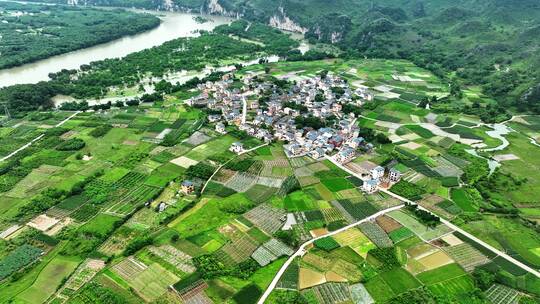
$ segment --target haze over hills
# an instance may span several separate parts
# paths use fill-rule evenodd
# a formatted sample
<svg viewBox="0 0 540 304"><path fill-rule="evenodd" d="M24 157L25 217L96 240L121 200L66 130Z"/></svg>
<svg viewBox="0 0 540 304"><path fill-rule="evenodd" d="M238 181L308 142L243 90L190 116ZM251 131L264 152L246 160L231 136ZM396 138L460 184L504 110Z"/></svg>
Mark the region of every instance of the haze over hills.
<svg viewBox="0 0 540 304"><path fill-rule="evenodd" d="M252 0L243 1L231 0L181 0L167 1L89 0L83 4L135 7L151 9L199 11L205 13L227 15L270 24L281 29L304 32L311 42L331 43L342 48L345 57L359 56L408 59L440 76L452 72L466 84L481 85L485 93L495 98L503 106L514 106L522 110L540 111L540 84L537 77L540 63L540 2L533 0L516 1L494 0L483 1L471 0L442 0L426 1L392 0L388 1L342 0L327 1L319 0L296 0L274 1ZM66 0L47 0L62 3Z"/></svg>

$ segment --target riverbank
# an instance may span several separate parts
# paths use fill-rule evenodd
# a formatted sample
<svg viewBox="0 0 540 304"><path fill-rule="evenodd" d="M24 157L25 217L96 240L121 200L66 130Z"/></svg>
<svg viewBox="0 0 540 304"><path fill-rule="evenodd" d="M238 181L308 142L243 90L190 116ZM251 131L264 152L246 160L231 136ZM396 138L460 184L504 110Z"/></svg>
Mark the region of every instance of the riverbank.
<svg viewBox="0 0 540 304"><path fill-rule="evenodd" d="M204 16L213 22L200 23L195 20L196 14L164 12L163 11L152 12L161 19L161 23L155 28L145 32L86 48L52 57L9 69L0 70L0 88L17 84L32 83L49 80L49 74L58 72L64 69L74 69L78 68L82 65L101 60L113 58L120 58L132 53L157 46L174 39L184 37L194 37L199 35L198 31L210 31L217 26L230 23L233 19L227 17L215 16Z"/></svg>

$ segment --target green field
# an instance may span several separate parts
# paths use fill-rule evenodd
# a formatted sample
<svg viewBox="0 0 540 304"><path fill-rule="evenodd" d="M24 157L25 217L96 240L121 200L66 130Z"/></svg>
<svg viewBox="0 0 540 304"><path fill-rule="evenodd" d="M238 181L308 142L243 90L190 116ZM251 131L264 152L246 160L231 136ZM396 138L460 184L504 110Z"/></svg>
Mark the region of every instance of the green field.
<svg viewBox="0 0 540 304"><path fill-rule="evenodd" d="M75 269L81 261L81 259L76 257L66 257L58 255L47 264L41 271L31 286L23 291L23 292L17 295L16 299L24 303L39 303L43 302L56 291L65 278L67 278Z"/></svg>
<svg viewBox="0 0 540 304"><path fill-rule="evenodd" d="M402 268L398 267L386 272L381 273L380 275L395 294L399 294L407 291L408 290L416 288L421 286L421 283L411 274Z"/></svg>
<svg viewBox="0 0 540 304"><path fill-rule="evenodd" d="M416 276L423 284L428 285L432 285L438 283L442 283L457 277L466 276L467 274L458 264L452 263L454 264L449 264L432 270L426 271L421 273Z"/></svg>

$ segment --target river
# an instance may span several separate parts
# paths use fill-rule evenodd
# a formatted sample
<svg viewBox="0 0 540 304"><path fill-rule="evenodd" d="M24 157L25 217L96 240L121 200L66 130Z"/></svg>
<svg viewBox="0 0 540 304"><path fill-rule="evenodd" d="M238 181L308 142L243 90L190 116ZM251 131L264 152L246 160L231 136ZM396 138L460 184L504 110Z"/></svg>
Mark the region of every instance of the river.
<svg viewBox="0 0 540 304"><path fill-rule="evenodd" d="M159 26L151 30L138 34L121 38L110 42L79 50L55 56L42 60L9 69L0 70L0 87L26 83L35 83L49 79L49 73L57 72L63 69L74 69L84 64L109 58L116 58L123 57L131 53L163 44L165 42L181 37L188 37L197 36L196 30L210 30L219 25L230 23L233 19L227 17L217 16L203 16L211 22L199 23L194 20L195 14L171 12L150 12L158 15L162 21Z"/></svg>

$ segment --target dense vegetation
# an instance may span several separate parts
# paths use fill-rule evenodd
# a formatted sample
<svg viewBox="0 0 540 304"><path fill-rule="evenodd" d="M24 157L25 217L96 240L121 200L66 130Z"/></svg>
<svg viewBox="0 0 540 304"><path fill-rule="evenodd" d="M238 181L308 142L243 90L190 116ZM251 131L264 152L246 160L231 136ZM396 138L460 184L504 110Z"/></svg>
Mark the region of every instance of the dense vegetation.
<svg viewBox="0 0 540 304"><path fill-rule="evenodd" d="M172 6L180 9L204 10L208 12L232 15L241 14L246 19L267 23L272 16L278 19L289 18L307 31L306 36L313 42L333 43L345 51L344 57L365 57L402 58L411 60L420 66L425 67L440 76L446 76L450 72L458 77L458 83L480 85L485 92L495 98L500 105L516 107L520 110L529 110L539 113L540 84L537 79L540 62L540 54L537 47L540 34L540 3L535 0L506 1L502 0L472 1L409 1L403 0L381 1L348 0L334 1L297 0L277 1L258 1L218 0L222 10L218 12L214 7L209 7L209 1L199 0L174 0ZM132 6L163 9L171 6L163 1L91 0L86 3L97 5ZM485 104L482 109L493 112L497 108L487 109ZM67 0L48 0L54 2L63 3Z"/></svg>
<svg viewBox="0 0 540 304"><path fill-rule="evenodd" d="M7 102L13 113L28 111L43 107L47 108L52 106L51 98L59 93L79 98L103 97L106 92L104 88L122 85L132 86L138 83L144 75L148 74L159 77L171 72L182 70L201 70L208 64L218 64L220 60L239 56L252 55L263 49L259 46L254 44L241 42L227 36L212 34L204 34L199 38L181 38L167 42L160 46L131 54L121 59L108 59L80 67L83 72L76 79L72 76L80 72L76 70L65 70L50 75L51 81L34 84L16 85L0 89L0 102ZM199 81L195 80L195 84Z"/></svg>
<svg viewBox="0 0 540 304"><path fill-rule="evenodd" d="M0 18L2 22L0 33L2 40L0 47L0 68L7 68L42 59L52 56L110 41L126 35L132 35L149 29L158 26L160 22L158 18L149 14L138 14L121 10L102 10L73 7L64 7L41 5L30 5L7 2L1 2L0 7Z"/></svg>

